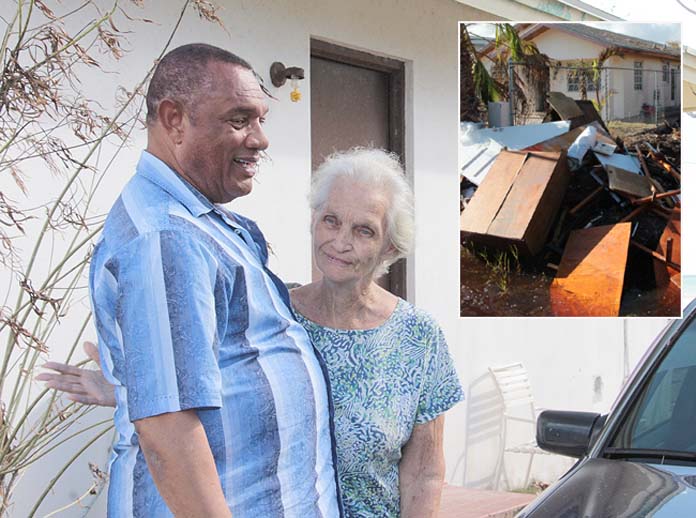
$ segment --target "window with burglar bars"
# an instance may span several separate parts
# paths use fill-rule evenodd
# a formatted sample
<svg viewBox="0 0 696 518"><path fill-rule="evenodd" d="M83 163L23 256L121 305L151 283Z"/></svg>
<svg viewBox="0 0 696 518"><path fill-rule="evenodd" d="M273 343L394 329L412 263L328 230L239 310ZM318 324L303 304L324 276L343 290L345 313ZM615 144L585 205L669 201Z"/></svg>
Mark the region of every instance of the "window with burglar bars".
<svg viewBox="0 0 696 518"><path fill-rule="evenodd" d="M668 82L669 80L669 64L666 63L662 65L662 81L664 82Z"/></svg>
<svg viewBox="0 0 696 518"><path fill-rule="evenodd" d="M670 84L671 100L673 101L675 100L675 96L676 84L675 86L676 78L676 70L672 68L671 73L671 86Z"/></svg>
<svg viewBox="0 0 696 518"><path fill-rule="evenodd" d="M642 71L643 65L642 61L635 61L634 64L634 90L639 91L643 89L643 76Z"/></svg>
<svg viewBox="0 0 696 518"><path fill-rule="evenodd" d="M595 82L593 79L593 72L584 70L568 70L567 75L567 92L577 92L581 91L582 83L584 79L586 91L595 91ZM601 76L597 82L601 82Z"/></svg>

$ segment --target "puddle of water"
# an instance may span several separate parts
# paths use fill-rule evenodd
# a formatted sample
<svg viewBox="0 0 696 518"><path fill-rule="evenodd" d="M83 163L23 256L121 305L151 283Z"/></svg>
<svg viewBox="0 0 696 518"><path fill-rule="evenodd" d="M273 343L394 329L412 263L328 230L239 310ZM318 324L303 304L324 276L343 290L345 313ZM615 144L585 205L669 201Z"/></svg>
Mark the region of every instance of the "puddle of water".
<svg viewBox="0 0 696 518"><path fill-rule="evenodd" d="M549 288L552 278L541 274L529 274L517 269L513 263L508 273L494 270L491 264L476 256L467 249L462 249L461 258L461 281L460 302L461 316L551 316L550 309Z"/></svg>
<svg viewBox="0 0 696 518"><path fill-rule="evenodd" d="M553 277L553 273L528 273L512 264L507 273L496 267L495 261L482 259L467 249L461 248L461 271L460 316L552 316L549 291ZM655 289L647 290L634 287L626 287L622 297L620 316L680 316L680 298L679 291L675 289Z"/></svg>

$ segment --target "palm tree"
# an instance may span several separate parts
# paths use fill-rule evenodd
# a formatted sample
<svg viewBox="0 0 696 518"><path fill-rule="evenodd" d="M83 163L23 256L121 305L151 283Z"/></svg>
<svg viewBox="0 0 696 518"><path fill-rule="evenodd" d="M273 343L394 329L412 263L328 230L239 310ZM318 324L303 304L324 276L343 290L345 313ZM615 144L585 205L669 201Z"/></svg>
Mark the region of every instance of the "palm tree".
<svg viewBox="0 0 696 518"><path fill-rule="evenodd" d="M483 56L476 51L471 41L466 24L461 24L460 29L460 45L461 97L460 112L461 120L480 120L480 102L486 105L490 101L509 100L509 95L506 86L509 82L508 60L525 65L523 77L513 69L513 79L515 86L515 97L516 103L521 111L526 111L528 103L525 93L529 87L545 96L549 80L549 58L538 50L534 43L520 38L517 29L509 24L495 24L496 32L494 46L495 55L493 73L489 73L482 61Z"/></svg>
<svg viewBox="0 0 696 518"><path fill-rule="evenodd" d="M460 120L478 122L489 101L499 101L504 99L506 94L504 84L494 80L483 64L471 41L466 24L460 24Z"/></svg>

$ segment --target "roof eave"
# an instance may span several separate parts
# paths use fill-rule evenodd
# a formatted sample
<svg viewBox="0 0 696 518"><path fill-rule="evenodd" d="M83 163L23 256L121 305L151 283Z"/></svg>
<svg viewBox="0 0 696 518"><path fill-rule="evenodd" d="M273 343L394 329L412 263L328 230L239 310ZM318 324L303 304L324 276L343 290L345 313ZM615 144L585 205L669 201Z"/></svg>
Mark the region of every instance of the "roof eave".
<svg viewBox="0 0 696 518"><path fill-rule="evenodd" d="M516 19L520 20L577 21L622 21L622 19L591 6L579 0L546 0L542 2L535 0L454 0L460 3L512 20Z"/></svg>

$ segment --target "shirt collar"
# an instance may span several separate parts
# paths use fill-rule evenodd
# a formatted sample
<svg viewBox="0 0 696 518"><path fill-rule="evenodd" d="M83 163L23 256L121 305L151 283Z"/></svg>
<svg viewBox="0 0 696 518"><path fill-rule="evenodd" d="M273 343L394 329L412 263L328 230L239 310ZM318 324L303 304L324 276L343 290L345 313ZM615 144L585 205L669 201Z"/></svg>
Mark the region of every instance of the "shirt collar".
<svg viewBox="0 0 696 518"><path fill-rule="evenodd" d="M136 174L140 175L159 186L185 207L193 216L198 217L211 211L218 212L217 207L193 186L160 159L147 151L143 151L139 160L136 170Z"/></svg>

